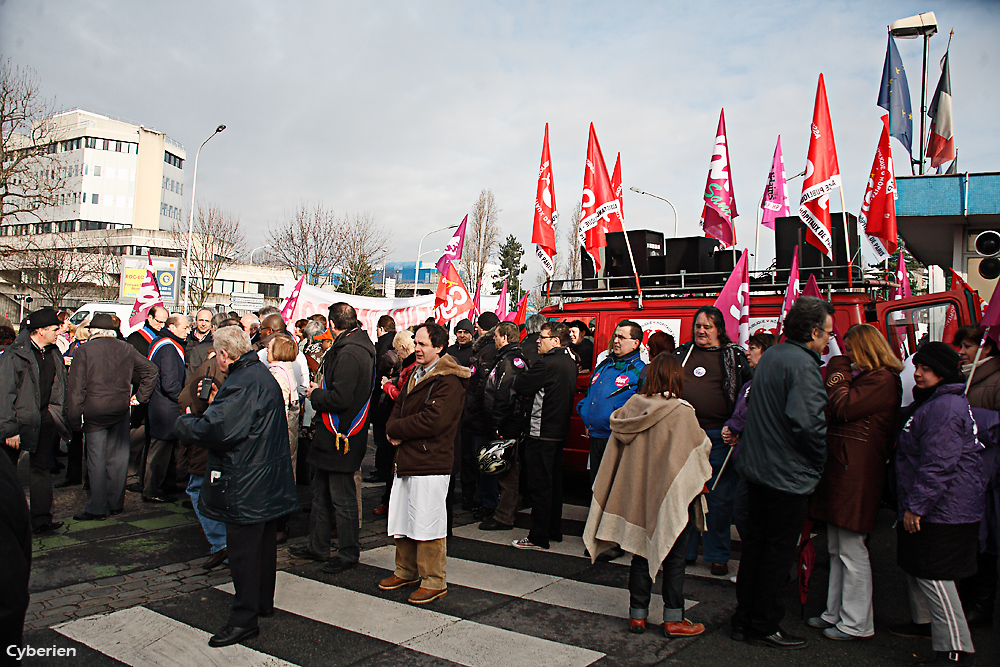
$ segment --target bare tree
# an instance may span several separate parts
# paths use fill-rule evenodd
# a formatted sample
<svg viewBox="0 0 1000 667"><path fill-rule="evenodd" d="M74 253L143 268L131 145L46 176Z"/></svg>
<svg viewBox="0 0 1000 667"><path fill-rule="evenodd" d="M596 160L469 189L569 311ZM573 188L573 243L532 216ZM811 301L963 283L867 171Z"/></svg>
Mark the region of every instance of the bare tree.
<svg viewBox="0 0 1000 667"><path fill-rule="evenodd" d="M581 278L581 245L579 237L581 218L581 208L577 205L566 229L565 246L563 252L559 254L557 262L556 275L561 276L568 280L575 280Z"/></svg>
<svg viewBox="0 0 1000 667"><path fill-rule="evenodd" d="M69 249L55 247L50 237L30 235L20 238L19 250L7 258L14 270L9 273L20 290L30 290L40 295L53 307L60 307L64 299L74 292L84 289L93 289L93 274L92 255Z"/></svg>
<svg viewBox="0 0 1000 667"><path fill-rule="evenodd" d="M23 222L27 219L42 220L39 210L55 204L66 183L66 175L59 158L52 123L48 120L54 110L42 96L33 71L12 66L8 58L0 62L0 146L2 153L0 164L0 224Z"/></svg>
<svg viewBox="0 0 1000 667"><path fill-rule="evenodd" d="M337 263L341 270L341 274L338 291L356 295L373 296L375 292L372 281L375 268L382 264L391 251L388 231L377 224L373 215L369 213L357 213L343 217L339 231L339 239L340 257Z"/></svg>
<svg viewBox="0 0 1000 667"><path fill-rule="evenodd" d="M500 210L497 206L492 189L483 189L472 208L467 226L461 265L463 271L468 278L470 291L480 283L485 272L485 267L490 257L494 255L498 246L500 234L498 219Z"/></svg>
<svg viewBox="0 0 1000 667"><path fill-rule="evenodd" d="M245 234L239 218L214 204L208 204L207 208L199 206L194 223L194 241L191 248L190 267L191 285L188 287L192 306L200 307L211 293L215 280L221 272L237 263L246 250ZM187 226L176 222L172 234L179 247L186 248L187 240Z"/></svg>
<svg viewBox="0 0 1000 667"><path fill-rule="evenodd" d="M288 268L295 277L305 273L309 283L324 286L330 279L334 269L342 255L339 243L341 222L334 213L321 204L313 206L302 203L284 220L268 230L268 243L272 249L275 261Z"/></svg>
<svg viewBox="0 0 1000 667"><path fill-rule="evenodd" d="M100 239L96 247L91 249L92 254L90 260L91 268L93 273L92 278L99 298L105 300L115 300L119 297L121 275L123 267L123 251L119 244L117 230L108 229Z"/></svg>

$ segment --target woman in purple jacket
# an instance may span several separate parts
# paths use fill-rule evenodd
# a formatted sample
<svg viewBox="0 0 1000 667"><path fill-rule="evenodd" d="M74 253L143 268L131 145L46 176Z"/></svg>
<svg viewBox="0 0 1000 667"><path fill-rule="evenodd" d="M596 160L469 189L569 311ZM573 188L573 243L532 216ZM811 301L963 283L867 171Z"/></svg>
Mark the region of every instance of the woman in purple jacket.
<svg viewBox="0 0 1000 667"><path fill-rule="evenodd" d="M908 577L912 622L889 629L895 634L903 636L931 637L934 650L938 652L936 662L963 662L972 660L974 649L955 581L975 574L979 526L984 510L984 486L980 475L982 446L976 440L972 412L964 393L959 354L942 342L932 342L924 345L914 356L914 401L903 414L903 425L897 439L896 465L898 501L897 561Z"/></svg>

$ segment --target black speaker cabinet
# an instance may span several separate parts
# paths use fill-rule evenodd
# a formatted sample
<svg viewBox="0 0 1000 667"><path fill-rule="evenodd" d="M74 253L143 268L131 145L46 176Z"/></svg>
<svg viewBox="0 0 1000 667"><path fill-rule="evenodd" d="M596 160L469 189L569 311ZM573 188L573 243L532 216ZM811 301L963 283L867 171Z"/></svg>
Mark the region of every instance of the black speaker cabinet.
<svg viewBox="0 0 1000 667"><path fill-rule="evenodd" d="M679 274L683 271L688 274L711 273L716 270L714 253L721 244L718 240L701 236L689 237L669 238L665 240L665 265L666 273L670 275L669 284L680 286ZM685 277L685 285L696 285L707 284L713 281L711 277L704 279Z"/></svg>
<svg viewBox="0 0 1000 667"><path fill-rule="evenodd" d="M800 283L804 286L810 275L815 274L818 280L847 282L849 258L845 248L845 243L843 214L839 212L831 213L833 249L833 260L829 259L818 249L806 241L806 226L797 216L777 218L775 222L775 240L777 275L777 283L782 284L787 282L795 246L800 245ZM857 218L848 212L847 219L850 238L851 256L857 256L858 251Z"/></svg>
<svg viewBox="0 0 1000 667"><path fill-rule="evenodd" d="M651 274L650 258L663 256L663 247L664 237L663 233L649 230L634 230L628 232L628 238L634 258L636 271L641 278ZM606 235L607 246L606 253L607 266L605 274L609 276L632 276L633 272L623 232L613 232Z"/></svg>

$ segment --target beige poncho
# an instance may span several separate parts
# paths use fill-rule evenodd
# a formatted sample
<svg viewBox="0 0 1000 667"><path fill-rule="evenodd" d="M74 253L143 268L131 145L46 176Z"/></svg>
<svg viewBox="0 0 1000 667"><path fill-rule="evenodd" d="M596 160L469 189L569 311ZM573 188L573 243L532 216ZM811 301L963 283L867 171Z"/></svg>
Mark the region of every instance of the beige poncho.
<svg viewBox="0 0 1000 667"><path fill-rule="evenodd" d="M662 395L648 396L637 394L610 416L611 434L594 485L592 502L583 538L592 559L617 543L624 551L647 558L652 579L678 537L688 524L690 503L701 493L712 472L709 457L711 442L698 424L693 407L683 400ZM697 506L698 530L704 530L705 501L703 496Z"/></svg>

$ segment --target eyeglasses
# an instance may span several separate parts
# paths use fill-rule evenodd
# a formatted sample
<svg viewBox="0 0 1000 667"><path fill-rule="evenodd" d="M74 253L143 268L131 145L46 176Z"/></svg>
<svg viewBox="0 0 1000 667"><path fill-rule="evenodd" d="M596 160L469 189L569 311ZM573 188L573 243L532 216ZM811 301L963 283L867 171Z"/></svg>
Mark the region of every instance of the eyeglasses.
<svg viewBox="0 0 1000 667"><path fill-rule="evenodd" d="M547 336L541 335L540 334L539 339L557 339L560 337L554 336Z"/></svg>
<svg viewBox="0 0 1000 667"><path fill-rule="evenodd" d="M613 334L613 338L620 340L636 340L632 338L618 333Z"/></svg>
<svg viewBox="0 0 1000 667"><path fill-rule="evenodd" d="M165 325L167 320L165 319L162 320L154 318L154 322L161 325Z"/></svg>

